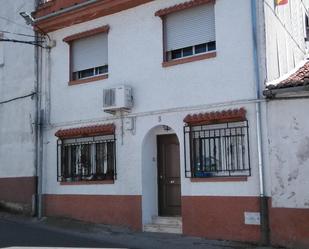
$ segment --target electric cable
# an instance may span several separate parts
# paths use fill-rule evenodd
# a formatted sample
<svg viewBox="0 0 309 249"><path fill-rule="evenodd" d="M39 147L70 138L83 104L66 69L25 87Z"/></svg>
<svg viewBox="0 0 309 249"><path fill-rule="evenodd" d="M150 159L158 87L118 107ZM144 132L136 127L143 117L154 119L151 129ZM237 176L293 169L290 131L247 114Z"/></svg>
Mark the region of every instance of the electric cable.
<svg viewBox="0 0 309 249"><path fill-rule="evenodd" d="M272 7L273 6L270 6L268 2L264 1L264 4L269 8L280 23L286 32L290 37L299 49L305 54L307 53L299 44L295 39L294 37L287 28L285 24L280 18L277 14Z"/></svg>
<svg viewBox="0 0 309 249"><path fill-rule="evenodd" d="M13 98L8 100L2 101L1 100L0 105L3 104L4 104L15 101L20 99L24 99L25 98L34 96L34 95L37 93L33 92L32 93L25 95Z"/></svg>
<svg viewBox="0 0 309 249"><path fill-rule="evenodd" d="M12 32L4 30L0 30L0 33L11 34L21 36L30 37L34 38L37 36L27 34L19 33Z"/></svg>
<svg viewBox="0 0 309 249"><path fill-rule="evenodd" d="M13 39L0 38L0 42L8 42L19 43L32 45L42 47L40 48L45 48L44 46L34 41L25 41Z"/></svg>

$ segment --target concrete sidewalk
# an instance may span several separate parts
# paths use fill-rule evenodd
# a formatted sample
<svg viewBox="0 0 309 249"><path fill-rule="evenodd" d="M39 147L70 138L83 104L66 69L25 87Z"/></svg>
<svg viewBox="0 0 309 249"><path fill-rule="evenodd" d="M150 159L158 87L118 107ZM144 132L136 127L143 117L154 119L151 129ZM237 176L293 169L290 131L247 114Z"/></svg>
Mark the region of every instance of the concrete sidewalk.
<svg viewBox="0 0 309 249"><path fill-rule="evenodd" d="M33 228L38 228L65 234L77 236L81 238L94 240L100 242L100 241L123 246L123 248L142 249L212 249L275 249L272 247L260 247L256 245L245 243L226 241L208 240L203 238L189 237L180 235L151 233L133 232L128 229L98 224L87 223L63 218L44 218L40 220L33 218L20 215L16 215L3 212L0 212L0 219L3 220L14 222L26 225Z"/></svg>

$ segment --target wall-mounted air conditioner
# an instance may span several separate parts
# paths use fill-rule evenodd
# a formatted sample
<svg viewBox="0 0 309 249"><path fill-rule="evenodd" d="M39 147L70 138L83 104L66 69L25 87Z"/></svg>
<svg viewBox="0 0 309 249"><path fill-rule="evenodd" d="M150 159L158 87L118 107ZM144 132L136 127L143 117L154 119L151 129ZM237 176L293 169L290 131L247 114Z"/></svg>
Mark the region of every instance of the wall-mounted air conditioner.
<svg viewBox="0 0 309 249"><path fill-rule="evenodd" d="M119 86L106 89L103 90L103 109L105 112L114 114L117 111L129 111L133 106L133 101L132 88L125 85L121 85Z"/></svg>

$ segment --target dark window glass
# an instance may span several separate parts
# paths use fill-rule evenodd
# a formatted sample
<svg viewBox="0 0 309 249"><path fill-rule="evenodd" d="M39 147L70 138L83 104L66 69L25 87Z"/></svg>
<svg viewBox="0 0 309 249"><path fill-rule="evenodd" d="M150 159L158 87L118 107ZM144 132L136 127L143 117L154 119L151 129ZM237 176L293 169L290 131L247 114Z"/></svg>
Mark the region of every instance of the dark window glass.
<svg viewBox="0 0 309 249"><path fill-rule="evenodd" d="M85 70L79 71L79 79L90 77L94 75L94 70L92 67L91 69L87 69Z"/></svg>
<svg viewBox="0 0 309 249"><path fill-rule="evenodd" d="M107 170L106 175L110 177L114 175L114 165L113 167L115 159L114 147L114 143L109 142L108 144L107 142Z"/></svg>
<svg viewBox="0 0 309 249"><path fill-rule="evenodd" d="M216 50L216 42L214 41L212 42L207 43L208 49L208 51L212 51Z"/></svg>
<svg viewBox="0 0 309 249"><path fill-rule="evenodd" d="M200 44L195 46L195 54L204 53L207 51L207 45L205 42L204 44Z"/></svg>
<svg viewBox="0 0 309 249"><path fill-rule="evenodd" d="M61 181L103 180L106 179L115 179L116 175L115 156L115 138L108 138L110 139L99 141L95 141L90 139L86 144L78 142L70 144L63 144L62 142L58 144L60 153L58 158L60 167L58 171L58 180Z"/></svg>
<svg viewBox="0 0 309 249"><path fill-rule="evenodd" d="M88 144L84 145L81 145L80 148L80 154L79 161L82 173L82 175L86 177L90 176L91 172L91 160L90 145Z"/></svg>
<svg viewBox="0 0 309 249"><path fill-rule="evenodd" d="M190 47L183 48L183 57L189 56L193 55L193 47L192 46Z"/></svg>
<svg viewBox="0 0 309 249"><path fill-rule="evenodd" d="M109 73L108 72L108 65L104 65L106 66L101 66L96 68L96 75L103 74Z"/></svg>
<svg viewBox="0 0 309 249"><path fill-rule="evenodd" d="M182 57L182 50L180 49L176 50L171 51L171 59L177 59Z"/></svg>

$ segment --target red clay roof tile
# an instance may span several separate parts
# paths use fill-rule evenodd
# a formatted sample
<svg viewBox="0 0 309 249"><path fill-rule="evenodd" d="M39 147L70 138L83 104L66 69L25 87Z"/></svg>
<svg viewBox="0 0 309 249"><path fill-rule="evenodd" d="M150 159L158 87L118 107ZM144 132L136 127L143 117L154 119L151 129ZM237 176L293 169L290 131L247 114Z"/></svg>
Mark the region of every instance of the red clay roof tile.
<svg viewBox="0 0 309 249"><path fill-rule="evenodd" d="M274 89L278 89L294 87L301 86L309 85L309 62L307 62L307 63L293 74L286 79L282 81L278 84L274 85L268 85L267 88L271 90Z"/></svg>
<svg viewBox="0 0 309 249"><path fill-rule="evenodd" d="M201 113L195 114L190 114L185 117L184 122L190 125L202 125L219 123L232 122L241 121L245 121L246 119L246 110L243 108L239 108L241 109L226 110L214 112Z"/></svg>
<svg viewBox="0 0 309 249"><path fill-rule="evenodd" d="M155 16L164 16L174 12L180 11L185 9L189 8L203 4L212 3L210 2L215 2L215 0L192 0L183 3L177 4L173 6L167 8L161 9L155 12Z"/></svg>
<svg viewBox="0 0 309 249"><path fill-rule="evenodd" d="M58 130L55 134L55 136L59 137L60 139L69 138L85 137L101 135L107 135L114 134L115 130L115 128L114 124L105 124L103 125L98 125L83 127L72 128L68 129L64 129Z"/></svg>

